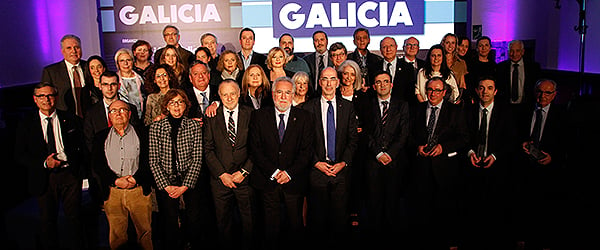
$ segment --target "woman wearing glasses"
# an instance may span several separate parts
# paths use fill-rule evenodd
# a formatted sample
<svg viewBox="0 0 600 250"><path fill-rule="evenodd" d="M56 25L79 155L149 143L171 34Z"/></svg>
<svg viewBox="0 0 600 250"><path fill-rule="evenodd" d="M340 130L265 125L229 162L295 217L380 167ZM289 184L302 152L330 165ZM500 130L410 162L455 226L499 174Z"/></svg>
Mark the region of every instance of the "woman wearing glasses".
<svg viewBox="0 0 600 250"><path fill-rule="evenodd" d="M167 117L151 124L149 134L150 147L149 154L150 167L153 174L157 189L156 193L159 211L159 222L162 229L161 240L164 245L171 249L182 249L189 242L194 249L200 247L197 241L199 237L192 237L194 232L200 232L203 224L200 220L200 191L197 187L197 182L200 172L202 157L202 132L200 122L191 119L186 116L191 103L182 89L170 89L165 95L162 102L163 114ZM185 232L181 231L184 227Z"/></svg>
<svg viewBox="0 0 600 250"><path fill-rule="evenodd" d="M146 75L147 84L145 84L146 92L150 93L147 98L146 103L146 109L144 115L144 125L149 126L153 122L161 119L165 117L162 113L161 101L165 94L171 89L176 88L179 86L174 73L169 65L165 64L161 64L151 67Z"/></svg>

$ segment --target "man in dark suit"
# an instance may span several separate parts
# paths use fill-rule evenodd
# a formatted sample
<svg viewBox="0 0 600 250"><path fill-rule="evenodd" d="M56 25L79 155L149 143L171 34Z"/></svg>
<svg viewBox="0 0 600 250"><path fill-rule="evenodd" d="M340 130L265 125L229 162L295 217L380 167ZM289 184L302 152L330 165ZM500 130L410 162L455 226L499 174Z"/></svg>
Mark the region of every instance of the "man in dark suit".
<svg viewBox="0 0 600 250"><path fill-rule="evenodd" d="M414 87L416 84L417 78L417 74L420 69L424 67L425 61L416 57L419 51L419 41L414 37L410 37L406 39L405 38L403 46L404 56L399 59L399 66L400 70L398 80L394 79L394 83L398 82L401 86L395 86L394 92L397 89L402 89L398 91L396 95L400 97L409 103L409 105L413 105L417 103L417 99L414 93Z"/></svg>
<svg viewBox="0 0 600 250"><path fill-rule="evenodd" d="M82 249L81 233L82 229L80 211L82 192L82 180L80 176L80 167L85 150L80 119L69 112L56 109L56 99L59 91L52 84L44 82L34 86L33 98L38 108L36 111L22 120L17 129L15 148L15 161L20 165L27 168L28 178L28 188L31 194L37 197L40 211L41 237L42 249L58 249L59 245L58 226L58 212L61 202L71 233L69 238L72 249Z"/></svg>
<svg viewBox="0 0 600 250"><path fill-rule="evenodd" d="M393 86L392 91L392 96L397 97L403 99L408 99L411 93L414 98L414 88L415 84L410 85L406 78L403 74L400 62L402 61L397 57L397 44L394 38L390 37L386 37L380 41L380 50L382 54L383 59L378 66L378 70L382 70L391 74Z"/></svg>
<svg viewBox="0 0 600 250"><path fill-rule="evenodd" d="M392 237L402 244L406 239L397 238L406 234L407 226L405 201L406 175L408 168L408 162L406 150L406 146L409 130L409 111L408 104L404 101L391 95L392 83L390 74L381 70L374 74L374 85L376 93L369 101L367 123L365 127L368 142L366 158L367 204L367 234L371 242L386 242Z"/></svg>
<svg viewBox="0 0 600 250"><path fill-rule="evenodd" d="M191 52L184 48L179 44L180 38L180 32L178 28L172 25L166 25L162 32L164 40L167 46L168 45L176 46L177 52L180 56L185 68L187 69L191 61L195 60L195 55ZM162 54L165 48L164 47L157 50L154 55L154 62L159 63Z"/></svg>
<svg viewBox="0 0 600 250"><path fill-rule="evenodd" d="M311 87L313 93L320 93L319 84L319 74L325 67L329 67L334 66L330 59L328 51L328 39L327 34L323 31L318 30L314 32L312 36L313 40L313 44L316 51L307 55L303 58L306 62L310 69L309 73L311 77L311 83L313 84Z"/></svg>
<svg viewBox="0 0 600 250"><path fill-rule="evenodd" d="M497 88L499 91L498 100L510 103L516 110L535 103L534 86L540 75L540 65L536 62L532 60L526 60L524 57L525 50L523 42L519 40L514 40L509 43L509 59L508 59L497 64L496 74L497 82ZM514 85L513 81L518 83Z"/></svg>
<svg viewBox="0 0 600 250"><path fill-rule="evenodd" d="M322 96L308 101L303 107L313 115L315 132L314 143L315 150L310 166L309 177L308 214L309 222L308 227L311 233L312 243L324 244L330 246L348 243L346 238L349 232L349 207L350 173L355 150L357 146L358 136L357 127L358 123L352 103L335 94L340 81L334 68L326 67L321 74L320 84L322 91Z"/></svg>
<svg viewBox="0 0 600 250"><path fill-rule="evenodd" d="M372 86L375 74L380 70L380 68L382 57L376 54L370 52L367 47L370 43L370 35L368 29L362 28L358 28L354 31L353 38L353 42L356 46L356 49L352 53L348 54L347 59L355 61L359 65L361 69L361 73L366 85L369 86Z"/></svg>
<svg viewBox="0 0 600 250"><path fill-rule="evenodd" d="M517 191L520 199L518 204L523 204L517 212L518 216L515 222L516 228L521 228L522 235L518 235L518 239L526 248L537 249L555 248L558 238L567 232L561 226L565 219L565 203L562 199L567 196L563 191L568 189L564 185L567 138L569 133L566 125L567 117L566 108L562 105L553 103L557 93L557 82L547 79L541 79L535 85L535 92L536 102L520 120L518 137L524 154L519 163L516 179L519 184Z"/></svg>
<svg viewBox="0 0 600 250"><path fill-rule="evenodd" d="M236 82L228 79L219 85L219 93L223 103L217 110L217 116L206 118L204 125L204 145L206 161L212 177L210 183L216 210L217 226L219 233L219 241L222 249L250 249L252 245L254 207L252 206L253 194L252 190L248 184L248 178L246 178L252 170L253 166L248 154L248 129L252 108L244 105L239 105L240 88ZM242 238L234 237L234 207L237 207L242 223Z"/></svg>
<svg viewBox="0 0 600 250"><path fill-rule="evenodd" d="M511 244L508 225L509 191L509 171L514 153L517 148L515 122L511 111L507 104L494 101L497 91L494 80L488 77L480 80L476 92L480 101L468 108L467 123L470 136L468 156L465 171L466 192L465 197L465 232L464 246L468 249L509 249Z"/></svg>
<svg viewBox="0 0 600 250"><path fill-rule="evenodd" d="M260 192L260 199L264 209L265 249L278 249L283 245L299 249L303 238L303 219L302 212L304 196L308 181L308 171L313 155L313 145L314 131L312 118L309 112L292 106L292 99L295 92L295 86L291 79L286 77L282 77L274 80L272 92L275 107L264 107L253 112L250 123L250 155L255 167L250 176L250 182L253 187ZM282 235L282 216L286 218L288 228L286 236ZM285 208L282 211L282 204Z"/></svg>
<svg viewBox="0 0 600 250"><path fill-rule="evenodd" d="M109 127L108 108L112 102L118 100L118 92L120 85L119 80L119 76L115 73L111 71L105 71L100 77L101 86L100 87L103 97L102 101L91 106L87 111L84 117L83 130L86 145L89 152L91 152L94 136L99 132ZM129 123L136 126L140 123L138 116L133 116L129 119ZM135 106L129 103L129 109L135 114L137 114L137 110Z"/></svg>
<svg viewBox="0 0 600 250"><path fill-rule="evenodd" d="M119 249L128 245L128 227L130 218L135 227L137 234L137 244L142 249L152 249L152 211L151 186L153 181L148 162L148 142L147 133L144 128L136 127L129 123L130 117L136 117L135 113L130 110L131 104L117 100L109 105L109 116L112 126L99 132L94 139L91 160L92 166L100 184L104 209L109 225L109 243L112 249Z"/></svg>
<svg viewBox="0 0 600 250"><path fill-rule="evenodd" d="M412 205L411 211L416 213L410 216L415 219L414 223L416 235L413 239L419 244L427 249L431 247L435 249L440 248L457 247L458 233L455 227L457 224L459 193L461 180L459 163L469 140L463 110L458 106L443 100L446 91L443 79L438 77L432 77L426 84L428 101L416 105L412 116L410 144L417 152L413 161L409 201Z"/></svg>
<svg viewBox="0 0 600 250"><path fill-rule="evenodd" d="M218 85L209 85L210 81L210 73L207 65L200 61L194 61L190 68L189 77L192 87L185 89L185 91L191 103L189 110L188 117L193 118L201 118L208 114L210 116L214 116L219 102Z"/></svg>
<svg viewBox="0 0 600 250"><path fill-rule="evenodd" d="M58 95L56 98L56 109L69 111L83 118L85 110L91 105L91 97L87 98L83 87L86 85L85 76L88 69L87 62L81 59L82 53L80 38L71 34L67 34L61 40L61 50L64 60L44 67L40 82L52 83L58 90ZM91 94L87 93L88 97Z"/></svg>
<svg viewBox="0 0 600 250"><path fill-rule="evenodd" d="M237 53L242 61L244 66L244 70L248 68L251 64L256 64L262 67L265 72L269 72L266 63L267 57L263 54L258 53L252 50L255 43L255 35L254 31L250 28L244 28L240 31L239 38L239 42L242 49Z"/></svg>

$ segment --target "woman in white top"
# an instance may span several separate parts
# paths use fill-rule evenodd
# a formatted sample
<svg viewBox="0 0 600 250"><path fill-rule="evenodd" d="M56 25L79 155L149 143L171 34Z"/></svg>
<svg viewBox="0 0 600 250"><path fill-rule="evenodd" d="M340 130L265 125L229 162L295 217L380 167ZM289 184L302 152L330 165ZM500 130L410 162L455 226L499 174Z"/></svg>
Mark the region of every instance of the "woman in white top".
<svg viewBox="0 0 600 250"><path fill-rule="evenodd" d="M132 52L130 49L122 48L115 53L115 61L117 66L120 84L119 92L119 99L135 106L138 111L138 117L141 121L144 108L145 95L144 88L144 80L140 75L133 70L133 63L134 57Z"/></svg>
<svg viewBox="0 0 600 250"><path fill-rule="evenodd" d="M456 80L453 73L446 63L446 59L441 45L435 44L429 50L424 67L420 69L417 75L417 81L415 91L415 93L419 102L423 102L427 101L426 88L426 83L428 79L437 76L445 80L447 89L452 91L447 91L446 100L447 100L453 103L458 103L460 95Z"/></svg>

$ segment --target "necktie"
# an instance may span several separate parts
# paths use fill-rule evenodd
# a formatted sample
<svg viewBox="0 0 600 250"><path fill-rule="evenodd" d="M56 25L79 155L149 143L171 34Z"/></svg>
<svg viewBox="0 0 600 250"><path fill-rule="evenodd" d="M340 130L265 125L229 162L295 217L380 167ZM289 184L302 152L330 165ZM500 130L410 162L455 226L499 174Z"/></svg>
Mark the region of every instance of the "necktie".
<svg viewBox="0 0 600 250"><path fill-rule="evenodd" d="M480 123L479 132L480 141L479 142L479 146L480 146L478 154L480 157L485 155L485 146L487 142L487 115L488 111L485 107L482 111L481 119Z"/></svg>
<svg viewBox="0 0 600 250"><path fill-rule="evenodd" d="M381 121L384 127L387 121L388 113L388 101L383 101L381 102L383 106L382 112L382 116Z"/></svg>
<svg viewBox="0 0 600 250"><path fill-rule="evenodd" d="M319 85L319 81L321 71L324 69L324 57L323 55L319 55L318 70L315 75L316 77L315 86L315 90L317 90Z"/></svg>
<svg viewBox="0 0 600 250"><path fill-rule="evenodd" d="M439 108L435 107L431 107L430 114L427 126L428 141L432 139L434 130L434 126L436 121L436 110Z"/></svg>
<svg viewBox="0 0 600 250"><path fill-rule="evenodd" d="M199 93L202 95L202 102L201 104L202 114L204 114L206 107L207 109L208 104L208 100L206 96L206 93L204 92Z"/></svg>
<svg viewBox="0 0 600 250"><path fill-rule="evenodd" d="M284 120L285 114L279 114L280 119L278 127L278 131L279 135L280 143L284 140L283 139L285 131L285 124Z"/></svg>
<svg viewBox="0 0 600 250"><path fill-rule="evenodd" d="M72 71L73 69L73 80L75 92L76 110L76 115L82 117L81 97L81 93L82 87L80 76L76 66L73 66Z"/></svg>
<svg viewBox="0 0 600 250"><path fill-rule="evenodd" d="M328 157L330 161L335 161L335 147L336 131L335 124L334 111L332 103L332 101L327 101L328 105L327 114L327 157Z"/></svg>
<svg viewBox="0 0 600 250"><path fill-rule="evenodd" d="M543 111L541 108L537 108L535 114L536 115L534 127L531 135L534 146L539 147L540 142L542 118Z"/></svg>
<svg viewBox="0 0 600 250"><path fill-rule="evenodd" d="M511 101L515 102L518 100L519 96L518 93L519 95L519 64L513 64L513 68L511 86Z"/></svg>
<svg viewBox="0 0 600 250"><path fill-rule="evenodd" d="M112 123L110 119L110 117L111 116L107 116L107 123L108 127L112 127ZM107 115L110 114L109 107L107 107L107 111L106 109Z"/></svg>
<svg viewBox="0 0 600 250"><path fill-rule="evenodd" d="M390 62L388 62L387 65L386 70L387 68L387 72L391 74L391 66L392 66Z"/></svg>
<svg viewBox="0 0 600 250"><path fill-rule="evenodd" d="M46 118L47 122L47 128L46 132L47 138L47 148L48 154L55 153L56 153L56 146L54 132L53 130L52 117L48 117Z"/></svg>
<svg viewBox="0 0 600 250"><path fill-rule="evenodd" d="M235 125L234 121L233 116L234 111L227 111L229 112L228 127L228 135L229 141L230 141L232 146L236 145L235 144L236 133L235 132Z"/></svg>

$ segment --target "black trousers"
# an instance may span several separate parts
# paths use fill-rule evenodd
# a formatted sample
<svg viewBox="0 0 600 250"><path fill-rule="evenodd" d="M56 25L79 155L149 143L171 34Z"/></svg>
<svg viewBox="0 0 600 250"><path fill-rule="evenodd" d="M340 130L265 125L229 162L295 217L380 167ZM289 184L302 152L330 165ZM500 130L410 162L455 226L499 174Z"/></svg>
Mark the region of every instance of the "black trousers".
<svg viewBox="0 0 600 250"><path fill-rule="evenodd" d="M61 202L69 226L70 236L66 238L70 239L69 246L72 249L82 249L82 233L81 214L82 180L78 178L67 169L61 169L51 170L49 177L47 190L37 198L40 210L41 234L42 249L59 249L58 222L59 207Z"/></svg>
<svg viewBox="0 0 600 250"><path fill-rule="evenodd" d="M263 215L264 217L264 228L265 240L263 249L279 249L283 246L293 249L299 249L304 239L303 208L304 196L300 194L284 192L280 184L275 190L265 192L264 189L261 193L261 199L264 209Z"/></svg>
<svg viewBox="0 0 600 250"><path fill-rule="evenodd" d="M255 211L253 205L253 189L247 184L236 184L237 187L233 189L224 186L220 180L211 178L211 188L214 200L217 224L217 228L219 233L219 244L221 249L250 249L253 244L252 240L253 236L254 218ZM234 218L238 215L241 222L241 237L235 235Z"/></svg>
<svg viewBox="0 0 600 250"><path fill-rule="evenodd" d="M349 191L350 189L348 181L349 169L343 169L335 178L330 177L315 179L312 175L321 175L318 177L323 177L321 171L311 171L310 190L307 198L308 212L308 230L310 234L311 242L319 245L335 242L335 246L340 246L340 242L343 242L341 238L347 237L350 229L349 218Z"/></svg>

